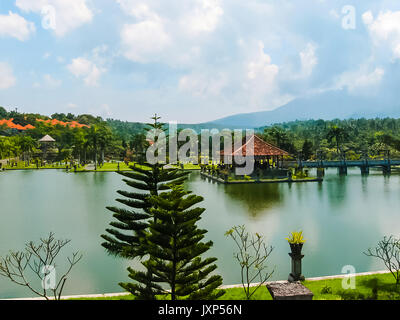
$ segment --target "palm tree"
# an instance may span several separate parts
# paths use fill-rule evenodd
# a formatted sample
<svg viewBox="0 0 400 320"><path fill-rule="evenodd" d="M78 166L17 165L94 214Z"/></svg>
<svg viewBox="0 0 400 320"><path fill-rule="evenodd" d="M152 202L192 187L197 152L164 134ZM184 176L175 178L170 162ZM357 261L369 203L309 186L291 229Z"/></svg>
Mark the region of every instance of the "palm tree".
<svg viewBox="0 0 400 320"><path fill-rule="evenodd" d="M379 141L387 146L391 147L398 151L400 151L400 139L396 138L389 134L383 134L378 136L378 141Z"/></svg>
<svg viewBox="0 0 400 320"><path fill-rule="evenodd" d="M83 131L78 129L74 133L73 142L73 146L74 154L78 156L78 162L80 165L81 161L81 154L83 150L86 154L85 144L86 146L87 142L85 135Z"/></svg>
<svg viewBox="0 0 400 320"><path fill-rule="evenodd" d="M87 141L87 145L93 146L94 154L95 170L97 170L97 156L100 137L100 131L98 127L94 125L92 125L89 129L86 136Z"/></svg>
<svg viewBox="0 0 400 320"><path fill-rule="evenodd" d="M28 159L28 165L30 161L30 156L33 150L37 147L37 143L32 137L28 136L20 136L17 142L23 154L23 160L26 161L26 155Z"/></svg>
<svg viewBox="0 0 400 320"><path fill-rule="evenodd" d="M145 153L147 148L149 144L146 140L146 135L142 133L140 133L132 136L130 143L130 149L134 151L134 157L137 162L141 162L144 158Z"/></svg>
<svg viewBox="0 0 400 320"><path fill-rule="evenodd" d="M337 152L339 155L340 145L341 144L345 142L349 139L349 136L347 132L344 128L339 127L335 125L336 126L332 126L328 131L326 137L328 141L330 143L335 139L337 151Z"/></svg>
<svg viewBox="0 0 400 320"><path fill-rule="evenodd" d="M277 147L281 148L283 145L286 140L287 142L287 135L286 131L281 128L277 127L274 127L270 128L266 128L264 131L264 135L267 139L269 138L273 140Z"/></svg>
<svg viewBox="0 0 400 320"><path fill-rule="evenodd" d="M106 148L110 143L112 139L112 133L109 127L105 126L106 125L102 125L98 127L98 141L101 152L101 162L103 165L104 161L104 153Z"/></svg>

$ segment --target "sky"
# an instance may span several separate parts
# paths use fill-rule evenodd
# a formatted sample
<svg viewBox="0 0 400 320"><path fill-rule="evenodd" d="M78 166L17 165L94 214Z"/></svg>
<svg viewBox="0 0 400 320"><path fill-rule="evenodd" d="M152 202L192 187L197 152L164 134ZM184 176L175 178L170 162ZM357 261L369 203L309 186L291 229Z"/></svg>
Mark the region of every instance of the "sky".
<svg viewBox="0 0 400 320"><path fill-rule="evenodd" d="M0 105L9 110L17 108L21 112L31 112L49 115L58 112L80 114L87 113L120 120L146 122L156 112L165 121L177 121L181 123L200 123L239 113L272 110L298 98L342 89L351 95L384 97L390 88L392 94L398 95L400 55L400 2L396 0L331 1L325 0L245 0L34 0L0 0Z"/></svg>

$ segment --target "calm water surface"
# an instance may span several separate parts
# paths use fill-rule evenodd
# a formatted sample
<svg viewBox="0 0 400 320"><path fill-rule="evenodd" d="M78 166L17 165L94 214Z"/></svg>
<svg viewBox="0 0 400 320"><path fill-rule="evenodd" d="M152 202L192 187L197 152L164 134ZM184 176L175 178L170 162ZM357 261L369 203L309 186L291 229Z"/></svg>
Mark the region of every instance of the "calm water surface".
<svg viewBox="0 0 400 320"><path fill-rule="evenodd" d="M353 265L360 272L385 269L380 263L361 254L366 249L372 246L385 235L400 235L400 177L397 173L385 178L379 171L372 171L368 177L362 177L358 169L350 170L348 176L338 176L336 170L332 169L327 172L324 183L221 185L204 180L197 172L191 174L187 188L204 197L203 207L207 209L198 225L208 230L207 239L215 243L208 255L217 257L218 271L223 277L225 284L240 283L239 270L233 256L235 248L232 240L224 236L225 231L236 225L245 224L250 231L261 233L274 248L270 258L270 266L275 269L273 280L286 279L290 270L289 247L285 239L289 231L303 229L307 241L304 247L303 271L306 277L340 274L344 265ZM0 173L0 255L4 256L11 249L22 249L25 242L46 236L50 231L56 232L56 238L67 238L73 240L58 261L57 271L63 272L65 254L78 250L84 254L83 260L75 266L66 284L64 294L81 294L119 292L123 291L117 283L128 280L126 268L137 263L108 256L101 246L101 235L112 218L105 206L113 205L122 206L115 202L117 189L129 190L117 173L67 173L60 171L42 171L9 171ZM0 278L0 298L33 296L30 291L16 285L4 278Z"/></svg>

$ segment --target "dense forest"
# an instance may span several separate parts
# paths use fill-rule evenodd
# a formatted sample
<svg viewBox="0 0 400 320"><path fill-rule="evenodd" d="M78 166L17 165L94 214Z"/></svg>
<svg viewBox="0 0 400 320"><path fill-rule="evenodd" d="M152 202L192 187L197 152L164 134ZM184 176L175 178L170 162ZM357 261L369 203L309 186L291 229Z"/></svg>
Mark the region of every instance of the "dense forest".
<svg viewBox="0 0 400 320"><path fill-rule="evenodd" d="M50 135L55 141L55 149L57 149L57 155L53 161L69 161L73 159L83 163L93 160L99 163L113 159L120 160L133 161L134 156L139 150L141 154L146 146L145 134L139 129L133 130L128 133L113 125L99 117L95 117L87 114L76 116L72 114L55 113L49 117L38 114L20 113L16 111L7 112L3 107L0 107L0 121L3 119L12 119L12 124L22 126L31 125L34 129L24 130L19 130L0 123L0 159L19 157L26 159L32 159L36 157L40 154L40 145L38 141L46 135Z"/></svg>
<svg viewBox="0 0 400 320"><path fill-rule="evenodd" d="M19 157L31 159L38 155L39 147L38 140L47 134L55 139L58 152L56 161L75 159L84 164L92 160L100 163L110 160L120 160L131 161L142 159L148 145L144 123L123 121L111 119L104 119L87 114L79 115L56 113L49 117L38 114L20 113L16 110L8 111L0 106L0 119L12 119L14 124L22 126L31 125L34 129L22 130L8 127L0 122L0 159ZM387 118L377 119L320 120L296 121L258 128L255 131L265 140L289 152L293 158L301 158L306 160L319 158L328 159L359 159L364 157L377 158L383 158L389 155L393 158L400 158L400 119ZM194 125L193 129L200 133L203 125ZM178 131L191 126L189 125L180 125ZM78 126L70 126L69 123L76 123Z"/></svg>
<svg viewBox="0 0 400 320"><path fill-rule="evenodd" d="M305 159L314 159L318 156L327 159L336 159L346 156L347 159L357 159L368 156L374 158L386 157L388 151L392 157L400 157L400 119L386 118L366 119L362 118L360 119L353 119L341 120L337 119L329 121L321 120L296 121L284 123L266 127L258 128L257 131L262 134L265 140L271 142L294 155L303 157Z"/></svg>

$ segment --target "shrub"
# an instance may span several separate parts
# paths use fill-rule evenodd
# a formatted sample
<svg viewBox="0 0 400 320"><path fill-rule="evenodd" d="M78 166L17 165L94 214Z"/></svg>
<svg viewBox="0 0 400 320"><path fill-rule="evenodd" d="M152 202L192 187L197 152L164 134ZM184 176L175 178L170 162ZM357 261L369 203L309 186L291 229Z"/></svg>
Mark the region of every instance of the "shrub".
<svg viewBox="0 0 400 320"><path fill-rule="evenodd" d="M330 286L326 285L321 289L320 293L321 291L321 294L332 294L332 288Z"/></svg>

